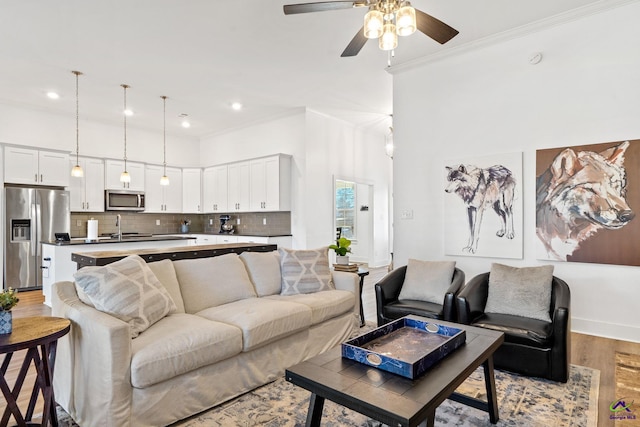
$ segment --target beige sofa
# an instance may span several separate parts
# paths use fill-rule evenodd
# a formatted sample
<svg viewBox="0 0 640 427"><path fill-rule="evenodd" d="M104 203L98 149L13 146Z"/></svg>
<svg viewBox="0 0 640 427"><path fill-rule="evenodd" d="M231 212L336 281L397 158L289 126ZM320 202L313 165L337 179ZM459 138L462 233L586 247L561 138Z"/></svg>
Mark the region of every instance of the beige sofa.
<svg viewBox="0 0 640 427"><path fill-rule="evenodd" d="M328 290L314 290L306 280L295 279L287 290L280 283L283 272L297 262L285 253L288 263L276 252L258 254L246 252L192 260L164 261L146 264L170 296L173 304L169 312L132 339L132 324L97 309L86 288L79 287L81 280L76 275L76 282L59 282L53 286L52 315L71 319L71 333L59 341L54 380L55 399L82 427L99 426L163 426L193 415L278 378L286 368L323 352L347 339L358 325L358 276L352 273L330 272L332 284ZM107 274L107 281L116 281Z"/></svg>

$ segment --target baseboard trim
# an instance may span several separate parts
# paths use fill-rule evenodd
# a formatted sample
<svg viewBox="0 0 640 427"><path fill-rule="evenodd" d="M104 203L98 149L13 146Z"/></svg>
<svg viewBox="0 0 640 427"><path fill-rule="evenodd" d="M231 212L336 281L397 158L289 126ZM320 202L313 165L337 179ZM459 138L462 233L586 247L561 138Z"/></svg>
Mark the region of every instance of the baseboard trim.
<svg viewBox="0 0 640 427"><path fill-rule="evenodd" d="M601 322L591 320L572 317L571 322L571 326L572 332L575 332L607 338L640 343L640 327L637 327L613 323Z"/></svg>

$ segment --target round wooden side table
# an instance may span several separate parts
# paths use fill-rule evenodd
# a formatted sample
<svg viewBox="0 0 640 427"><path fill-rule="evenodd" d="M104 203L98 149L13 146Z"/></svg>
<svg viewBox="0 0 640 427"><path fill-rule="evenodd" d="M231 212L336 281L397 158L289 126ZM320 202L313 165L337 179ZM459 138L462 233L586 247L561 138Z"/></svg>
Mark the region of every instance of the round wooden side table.
<svg viewBox="0 0 640 427"><path fill-rule="evenodd" d="M57 340L69 332L70 328L70 320L62 318L45 316L13 318L13 329L11 334L0 335L0 353L5 354L4 360L0 368L0 389L6 401L7 405L0 421L0 426L6 427L12 414L18 426L58 426L53 388L53 378L57 344ZM25 416L23 416L17 404L17 400L32 361L36 370L37 374ZM14 352L27 350L15 383L12 390L7 383L5 375ZM30 423L40 391L44 400L44 406L41 424Z"/></svg>

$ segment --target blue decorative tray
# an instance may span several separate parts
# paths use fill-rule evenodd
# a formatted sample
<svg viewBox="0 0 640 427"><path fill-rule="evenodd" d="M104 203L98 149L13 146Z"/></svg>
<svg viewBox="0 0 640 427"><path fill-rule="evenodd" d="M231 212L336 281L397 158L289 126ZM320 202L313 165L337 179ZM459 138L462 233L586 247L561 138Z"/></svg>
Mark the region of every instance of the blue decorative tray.
<svg viewBox="0 0 640 427"><path fill-rule="evenodd" d="M432 366L466 342L466 331L457 328L434 323L430 319L414 316L406 316L348 341L342 343L342 357L349 359L412 379L416 378L424 373Z"/></svg>

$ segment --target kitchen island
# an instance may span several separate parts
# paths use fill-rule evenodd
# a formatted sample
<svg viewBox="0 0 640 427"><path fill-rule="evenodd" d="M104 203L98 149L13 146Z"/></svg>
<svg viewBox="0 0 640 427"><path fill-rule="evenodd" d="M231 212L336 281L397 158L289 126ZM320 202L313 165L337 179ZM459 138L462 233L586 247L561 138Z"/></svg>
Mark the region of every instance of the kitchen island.
<svg viewBox="0 0 640 427"><path fill-rule="evenodd" d="M72 252L101 252L107 249L111 251L155 249L183 246L195 243L195 238L187 236L163 235L144 236L132 235L121 238L101 238L94 241L88 241L82 238L74 239L67 241L56 241L42 242L42 288L46 306L51 306L51 288L54 282L69 280L73 282L73 275L77 269L77 265L72 259Z"/></svg>

